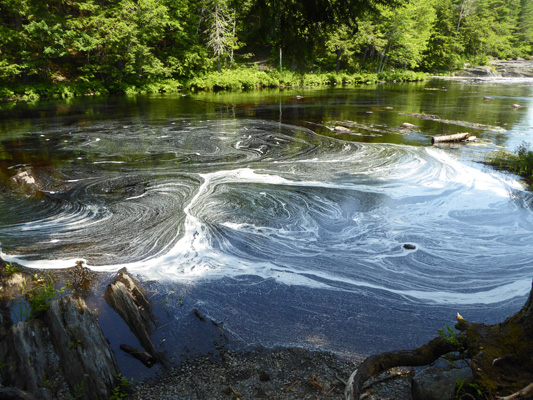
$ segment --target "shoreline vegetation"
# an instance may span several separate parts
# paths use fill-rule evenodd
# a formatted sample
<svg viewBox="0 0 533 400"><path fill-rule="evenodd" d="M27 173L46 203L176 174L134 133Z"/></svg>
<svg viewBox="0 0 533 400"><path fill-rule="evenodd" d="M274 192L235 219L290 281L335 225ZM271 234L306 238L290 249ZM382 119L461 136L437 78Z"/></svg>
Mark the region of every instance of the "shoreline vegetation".
<svg viewBox="0 0 533 400"><path fill-rule="evenodd" d="M378 73L363 72L359 73L335 72L303 73L273 70L260 71L255 67L244 67L233 70L224 70L220 73L215 71L184 81L169 79L136 85L123 83L107 86L100 82L89 82L72 83L68 82L46 83L39 83L27 85L15 84L0 86L0 101L37 101L41 99L60 99L83 96L94 96L112 94L123 94L128 95L145 94L211 91L223 91L258 90L272 88L312 87L339 86L373 84L389 82L414 82L426 80L430 77L429 73L409 71L390 71Z"/></svg>
<svg viewBox="0 0 533 400"><path fill-rule="evenodd" d="M486 164L496 169L506 171L522 177L524 183L529 191L533 190L533 152L530 148L531 144L524 142L516 148L513 152L506 150L499 150L492 153L487 157Z"/></svg>

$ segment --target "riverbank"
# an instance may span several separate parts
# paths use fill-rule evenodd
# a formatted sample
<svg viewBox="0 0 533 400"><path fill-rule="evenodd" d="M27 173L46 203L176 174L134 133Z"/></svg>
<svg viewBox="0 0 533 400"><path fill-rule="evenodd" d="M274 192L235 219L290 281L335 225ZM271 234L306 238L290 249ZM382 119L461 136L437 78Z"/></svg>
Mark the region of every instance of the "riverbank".
<svg viewBox="0 0 533 400"><path fill-rule="evenodd" d="M312 352L299 348L268 349L262 348L249 352L224 352L218 361L206 356L202 356L178 366L155 379L137 383L132 386L129 399L134 400L156 399L161 400L187 399L192 400L221 399L276 399L280 400L303 399L343 399L346 381L358 363L340 359L331 353ZM411 400L411 382L412 374L406 370L394 369L367 383L366 387L367 399L384 399Z"/></svg>
<svg viewBox="0 0 533 400"><path fill-rule="evenodd" d="M189 340L179 339L185 353L191 353L182 361L171 360L171 353L161 346L167 339L156 341L154 330L164 330L165 325L153 316L165 306L149 303L142 282L138 282L123 269L117 274L91 272L80 265L66 271L32 271L18 264L6 263L0 259L0 285L2 289L0 322L0 354L5 365L0 371L0 395L6 395L9 390L18 391L27 398L54 399L113 399L126 398L134 400L159 399L206 399L265 398L288 399L300 398L327 399L342 398L347 379L362 359L345 360L331 353L291 347L271 349L240 350L235 338L225 332L222 326L193 310L187 325L198 325ZM411 374L392 370L367 386L372 398L411 399ZM209 348L200 353L191 352L192 347ZM133 308L128 310L128 299L133 299ZM129 343L144 348L133 351ZM67 361L78 360L74 369ZM138 343L132 342L132 333L137 337ZM155 373L148 373L156 363ZM165 337L170 340L170 330ZM147 311L148 317L141 316Z"/></svg>
<svg viewBox="0 0 533 400"><path fill-rule="evenodd" d="M109 83L97 81L91 82L67 82L43 83L27 85L21 84L0 86L0 101L36 101L40 99L51 98L57 99L84 96L98 96L110 94L123 94L127 95L161 93L170 93L194 91L245 90L257 90L271 88L310 87L345 85L374 84L380 82L411 82L429 79L429 74L410 71L388 71L377 74L365 72L357 73L336 72L310 73L304 74L291 71L284 71L270 70L260 71L255 68L240 68L232 70L225 70L221 73L215 72L204 74L189 80L183 81L171 79L134 85L121 82L115 82Z"/></svg>

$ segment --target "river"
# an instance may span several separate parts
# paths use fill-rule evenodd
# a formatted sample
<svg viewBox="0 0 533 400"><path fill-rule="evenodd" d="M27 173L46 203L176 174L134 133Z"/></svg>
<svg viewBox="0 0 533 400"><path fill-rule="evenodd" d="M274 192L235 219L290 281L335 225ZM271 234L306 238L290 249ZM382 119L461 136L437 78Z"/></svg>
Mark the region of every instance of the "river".
<svg viewBox="0 0 533 400"><path fill-rule="evenodd" d="M0 190L0 242L2 258L36 268L67 268L82 260L93 270L114 271L125 266L159 289L155 297L166 304L170 320L178 330L185 311L194 308L223 325L227 331L247 345L296 345L348 354L361 354L416 346L435 336L444 323L452 325L457 311L470 321L495 323L517 311L525 300L533 277L533 198L512 175L495 171L478 162L500 146L513 150L520 142L533 142L533 82L529 80L436 80L421 83L376 85L353 88L259 91L247 93L215 93L93 98L3 106L0 125L0 169L4 183ZM43 188L39 193L25 194L8 188L9 176L30 165ZM467 131L479 138L478 144L432 147L431 136ZM335 133L334 126L349 126L350 132ZM399 128L404 121L416 125L413 129Z"/></svg>

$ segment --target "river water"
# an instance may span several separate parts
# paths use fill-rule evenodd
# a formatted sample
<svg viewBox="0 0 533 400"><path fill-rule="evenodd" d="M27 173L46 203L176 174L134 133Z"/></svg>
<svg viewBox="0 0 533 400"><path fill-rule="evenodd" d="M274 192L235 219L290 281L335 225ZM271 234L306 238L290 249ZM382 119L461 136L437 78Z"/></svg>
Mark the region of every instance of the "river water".
<svg viewBox="0 0 533 400"><path fill-rule="evenodd" d="M512 175L500 173L477 162L500 146L512 150L522 142L533 142L533 82L525 80L477 81L434 80L415 84L389 84L351 88L223 93L74 99L69 101L5 106L0 124L0 168L3 183L0 202L0 242L2 258L37 268L67 268L82 260L94 270L112 271L125 267L158 285L160 299L166 300L170 318L180 319L184 303L224 325L226 330L249 345L297 345L349 354L374 352L416 346L435 336L444 323L452 325L457 311L470 321L493 323L504 319L523 305L533 277L533 198ZM42 191L29 194L8 188L10 175L30 165ZM469 131L482 141L474 144L432 147L431 136ZM340 135L333 129L342 124L351 130ZM412 130L399 128L404 121L416 125Z"/></svg>

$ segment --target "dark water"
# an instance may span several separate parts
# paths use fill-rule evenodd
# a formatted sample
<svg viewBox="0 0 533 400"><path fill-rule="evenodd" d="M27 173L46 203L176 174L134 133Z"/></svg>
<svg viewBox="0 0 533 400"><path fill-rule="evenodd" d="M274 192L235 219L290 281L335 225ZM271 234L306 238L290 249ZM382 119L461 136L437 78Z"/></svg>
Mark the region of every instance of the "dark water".
<svg viewBox="0 0 533 400"><path fill-rule="evenodd" d="M92 269L110 271L124 267L160 284L159 300L164 301L177 325L184 303L217 321L242 342L254 345L300 345L346 353L365 353L418 345L432 337L444 323L453 324L456 311L472 321L499 322L523 304L533 278L533 198L511 175L499 173L476 162L501 145L511 150L524 141L533 141L533 81L478 82L437 80L423 83L339 89L135 97L74 99L68 102L13 106L3 110L0 125L0 173L2 180L0 207L0 244L3 258L38 268L65 268L83 259ZM431 147L432 135L468 132L484 141L477 144ZM41 189L38 193L11 189L10 176L28 166ZM333 128L341 124L352 131L338 135ZM400 129L404 121L416 125L414 129ZM517 102L524 108L511 108Z"/></svg>

